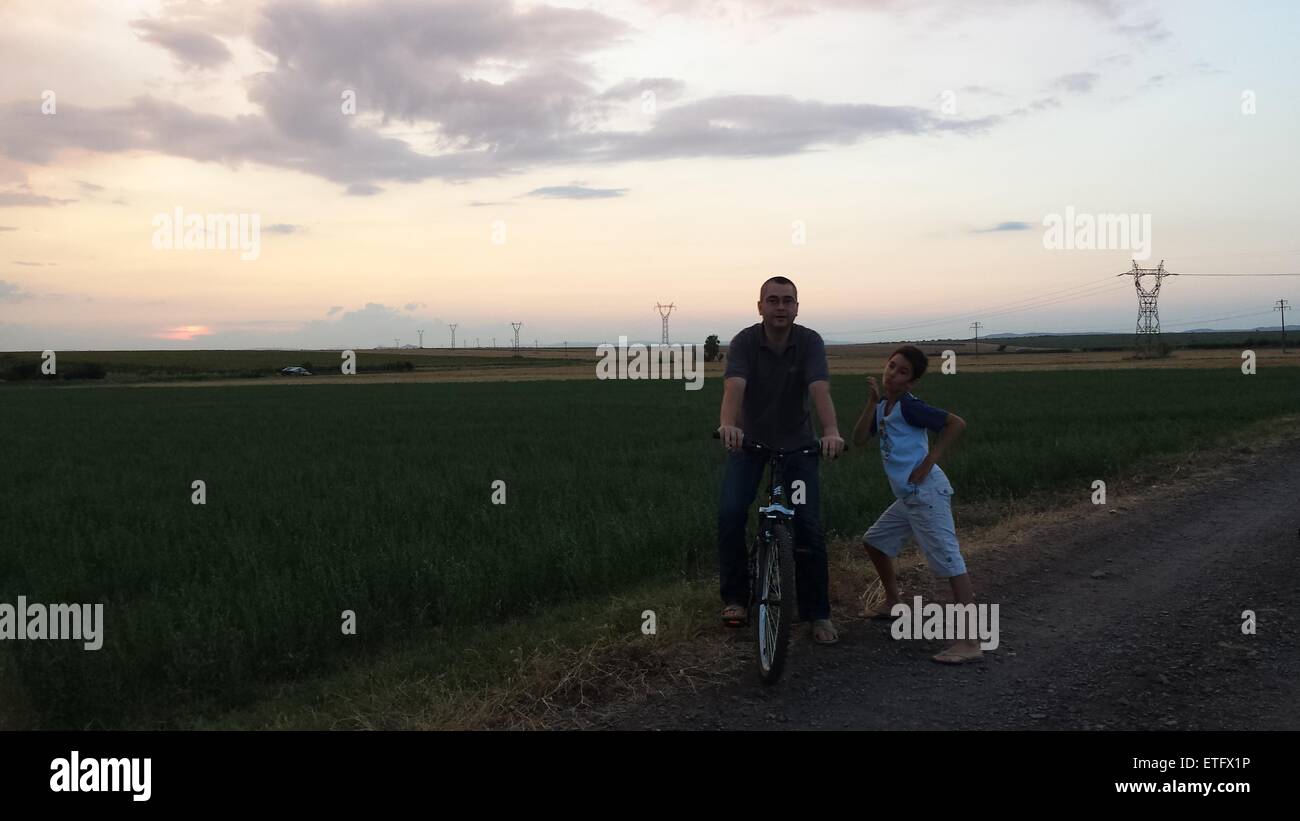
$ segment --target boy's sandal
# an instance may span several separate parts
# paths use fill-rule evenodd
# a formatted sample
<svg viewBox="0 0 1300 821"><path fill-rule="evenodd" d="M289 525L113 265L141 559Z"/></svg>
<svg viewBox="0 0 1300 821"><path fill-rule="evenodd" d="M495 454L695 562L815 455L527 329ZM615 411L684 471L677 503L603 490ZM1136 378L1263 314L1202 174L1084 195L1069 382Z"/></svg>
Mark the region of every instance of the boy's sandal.
<svg viewBox="0 0 1300 821"><path fill-rule="evenodd" d="M876 620L893 620L895 617L890 612L893 606L882 603L873 608L865 608L863 614L865 618Z"/></svg>
<svg viewBox="0 0 1300 821"><path fill-rule="evenodd" d="M816 643L826 645L831 645L839 642L839 637L832 623L829 619L821 619L812 621L811 630L812 640Z"/></svg>
<svg viewBox="0 0 1300 821"><path fill-rule="evenodd" d="M982 661L983 659L983 654L982 650L974 655L967 655L957 651L949 650L945 650L932 657L934 661L942 664L957 665Z"/></svg>
<svg viewBox="0 0 1300 821"><path fill-rule="evenodd" d="M747 620L747 611L744 606L737 604L730 604L723 608L721 617L724 624L730 627L743 627Z"/></svg>

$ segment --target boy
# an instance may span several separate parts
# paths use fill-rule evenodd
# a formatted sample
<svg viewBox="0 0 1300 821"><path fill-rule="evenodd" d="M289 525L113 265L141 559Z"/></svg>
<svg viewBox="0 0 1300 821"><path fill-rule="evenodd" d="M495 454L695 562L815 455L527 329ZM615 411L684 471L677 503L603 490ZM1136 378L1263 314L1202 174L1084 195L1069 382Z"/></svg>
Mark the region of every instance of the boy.
<svg viewBox="0 0 1300 821"><path fill-rule="evenodd" d="M914 536L936 576L949 579L956 603L974 604L973 591L957 541L951 510L952 485L937 463L967 426L960 417L925 404L909 392L929 366L927 356L916 346L902 345L891 354L882 373L884 399L874 377L869 377L870 401L854 427L853 440L859 447L879 433L883 465L896 499L863 536L864 545L881 580L886 596L884 604L865 614L871 618L892 619L891 608L901 600L893 562L908 535ZM983 658L978 638L960 639L932 658L939 663L959 664ZM940 433L932 451L929 446L927 429Z"/></svg>

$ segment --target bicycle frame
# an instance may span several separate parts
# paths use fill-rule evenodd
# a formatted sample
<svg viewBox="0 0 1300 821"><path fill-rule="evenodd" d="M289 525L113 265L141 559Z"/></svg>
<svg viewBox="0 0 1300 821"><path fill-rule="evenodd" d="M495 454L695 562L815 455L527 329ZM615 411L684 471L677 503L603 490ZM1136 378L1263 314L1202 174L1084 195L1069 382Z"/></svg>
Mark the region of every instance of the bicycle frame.
<svg viewBox="0 0 1300 821"><path fill-rule="evenodd" d="M753 588L758 579L756 563L758 559L758 546L760 542L770 544L773 539L773 526L779 522L792 523L795 516L795 510L787 504L783 470L785 457L796 455L819 455L819 447L807 447L790 451L777 450L758 442L751 442L747 438L742 447L745 451L767 456L767 491L768 503L758 509L758 531L755 541L750 544L748 554L751 589L750 606L766 603Z"/></svg>

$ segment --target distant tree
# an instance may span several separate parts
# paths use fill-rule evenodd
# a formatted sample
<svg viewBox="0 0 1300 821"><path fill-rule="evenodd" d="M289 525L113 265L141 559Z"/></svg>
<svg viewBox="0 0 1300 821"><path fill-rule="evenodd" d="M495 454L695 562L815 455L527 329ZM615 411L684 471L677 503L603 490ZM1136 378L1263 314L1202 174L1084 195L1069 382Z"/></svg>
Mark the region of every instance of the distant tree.
<svg viewBox="0 0 1300 821"><path fill-rule="evenodd" d="M706 339L704 346L704 354L706 362L713 361L720 358L719 352L720 348L719 337L715 334L711 334Z"/></svg>

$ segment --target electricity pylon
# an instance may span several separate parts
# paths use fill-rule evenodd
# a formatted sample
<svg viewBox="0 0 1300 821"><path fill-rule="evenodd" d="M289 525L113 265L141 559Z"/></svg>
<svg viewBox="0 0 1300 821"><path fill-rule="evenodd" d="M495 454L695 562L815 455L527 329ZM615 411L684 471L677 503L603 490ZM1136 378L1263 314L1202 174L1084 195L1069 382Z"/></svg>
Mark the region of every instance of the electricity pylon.
<svg viewBox="0 0 1300 821"><path fill-rule="evenodd" d="M668 318L675 306L671 303L666 306L657 303L656 308L660 313L662 320L662 327L661 342L665 345L669 344L669 329Z"/></svg>
<svg viewBox="0 0 1300 821"><path fill-rule="evenodd" d="M1164 269L1162 260L1157 268L1140 268L1134 260L1132 270L1121 273L1117 276L1133 276L1139 300L1139 310L1136 327L1135 340L1135 354L1139 357L1147 357L1159 354L1160 329L1157 300L1163 278L1175 274ZM1143 278L1150 278L1150 283L1144 287Z"/></svg>

